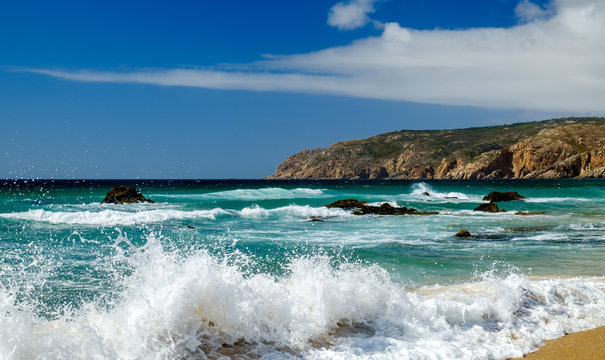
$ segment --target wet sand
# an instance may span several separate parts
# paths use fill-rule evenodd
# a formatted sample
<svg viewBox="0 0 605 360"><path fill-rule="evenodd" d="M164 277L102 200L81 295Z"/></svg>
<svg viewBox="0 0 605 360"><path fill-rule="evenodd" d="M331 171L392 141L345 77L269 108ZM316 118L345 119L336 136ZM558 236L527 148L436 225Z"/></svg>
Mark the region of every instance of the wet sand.
<svg viewBox="0 0 605 360"><path fill-rule="evenodd" d="M575 333L573 333L557 339L546 341L545 345L535 352L526 355L523 359L526 360L601 360L605 359L605 327L601 327L596 329Z"/></svg>

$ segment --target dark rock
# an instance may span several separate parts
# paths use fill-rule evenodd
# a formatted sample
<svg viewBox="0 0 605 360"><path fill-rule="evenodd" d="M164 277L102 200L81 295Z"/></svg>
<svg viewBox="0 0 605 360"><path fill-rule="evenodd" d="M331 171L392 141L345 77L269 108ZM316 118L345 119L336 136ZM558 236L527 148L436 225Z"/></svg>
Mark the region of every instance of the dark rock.
<svg viewBox="0 0 605 360"><path fill-rule="evenodd" d="M518 200L525 199L525 197L521 195L517 192L501 192L493 191L483 198L483 200L493 202L500 202Z"/></svg>
<svg viewBox="0 0 605 360"><path fill-rule="evenodd" d="M460 237L464 238L471 237L471 235L469 231L467 230L459 230L455 235L456 237Z"/></svg>
<svg viewBox="0 0 605 360"><path fill-rule="evenodd" d="M423 195L427 196L431 196L429 192L423 192Z"/></svg>
<svg viewBox="0 0 605 360"><path fill-rule="evenodd" d="M317 217L313 216L311 216L310 221L311 222L322 222L325 221Z"/></svg>
<svg viewBox="0 0 605 360"><path fill-rule="evenodd" d="M493 212L492 213L502 212L506 210L501 210L499 209L497 204L492 202L491 202L489 203L480 204L478 207L474 208L474 211Z"/></svg>
<svg viewBox="0 0 605 360"><path fill-rule="evenodd" d="M367 215L371 214L378 215L427 215L438 214L438 212L420 212L417 210L412 208L400 207L394 207L388 203L384 203L379 206L367 206L365 201L358 201L355 199L344 199L325 206L331 208L355 209L351 214L358 215Z"/></svg>
<svg viewBox="0 0 605 360"><path fill-rule="evenodd" d="M364 205L357 210L352 213L359 215L373 214L382 215L398 215L407 214L411 212L416 212L416 209L409 209L405 207L394 207L387 203L384 203L379 206L370 206Z"/></svg>
<svg viewBox="0 0 605 360"><path fill-rule="evenodd" d="M506 231L513 232L523 232L538 231L542 231L551 229L551 228L555 226L542 225L538 225L540 226L527 226L509 227L505 228Z"/></svg>
<svg viewBox="0 0 605 360"><path fill-rule="evenodd" d="M123 185L117 185L108 192L105 198L101 203L119 204L128 203L142 203L140 202L154 203L154 201L147 199L134 187L127 186Z"/></svg>
<svg viewBox="0 0 605 360"><path fill-rule="evenodd" d="M471 235L470 239L471 238L479 241L483 241L487 240L492 241L506 241L510 240L510 238L504 235L500 234L480 234L478 235Z"/></svg>
<svg viewBox="0 0 605 360"><path fill-rule="evenodd" d="M358 200L354 198L350 198L348 199L339 200L326 206L328 208L338 208L347 209L360 208L366 205L366 201L358 201Z"/></svg>
<svg viewBox="0 0 605 360"><path fill-rule="evenodd" d="M533 212L526 211L522 212L516 212L515 215L544 215L545 213L546 212L539 211Z"/></svg>

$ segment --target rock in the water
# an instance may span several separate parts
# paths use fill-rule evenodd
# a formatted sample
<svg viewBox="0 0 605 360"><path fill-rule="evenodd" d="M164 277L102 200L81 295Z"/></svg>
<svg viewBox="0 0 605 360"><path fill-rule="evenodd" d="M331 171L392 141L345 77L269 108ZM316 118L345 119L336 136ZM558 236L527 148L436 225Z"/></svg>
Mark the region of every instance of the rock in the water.
<svg viewBox="0 0 605 360"><path fill-rule="evenodd" d="M358 200L354 198L350 198L348 199L339 200L328 205L325 206L328 208L338 208L347 209L360 208L366 205L366 201L358 201Z"/></svg>
<svg viewBox="0 0 605 360"><path fill-rule="evenodd" d="M311 222L322 222L325 220L322 220L322 219L315 216L311 216L310 221Z"/></svg>
<svg viewBox="0 0 605 360"><path fill-rule="evenodd" d="M515 215L543 215L547 213L540 211L532 212L526 211L522 211L520 212L516 212Z"/></svg>
<svg viewBox="0 0 605 360"><path fill-rule="evenodd" d="M502 212L506 210L501 210L499 209L497 204L492 202L489 203L486 203L482 204L475 208L474 207L474 211L492 212L493 213Z"/></svg>
<svg viewBox="0 0 605 360"><path fill-rule="evenodd" d="M364 205L357 210L352 213L358 215L374 214L379 215L399 215L410 214L418 211L414 209L409 209L405 207L394 207L387 203L384 203L379 206L370 206Z"/></svg>
<svg viewBox="0 0 605 360"><path fill-rule="evenodd" d="M122 185L117 185L108 192L105 198L101 203L119 204L128 203L142 203L140 202L154 203L154 201L146 198L134 187Z"/></svg>
<svg viewBox="0 0 605 360"><path fill-rule="evenodd" d="M438 214L438 212L419 212L418 210L411 208L407 208L403 206L399 207L394 207L388 203L384 203L379 206L374 206L366 205L366 201L359 201L356 199L346 199L340 200L325 206L331 208L354 209L351 214L358 215L366 215L370 214L381 215L427 215Z"/></svg>
<svg viewBox="0 0 605 360"><path fill-rule="evenodd" d="M460 237L464 238L471 237L471 235L469 231L467 230L459 230L455 235L456 237Z"/></svg>
<svg viewBox="0 0 605 360"><path fill-rule="evenodd" d="M500 202L518 200L525 199L525 197L521 195L517 192L504 192L492 191L486 196L482 199L484 200L492 202Z"/></svg>

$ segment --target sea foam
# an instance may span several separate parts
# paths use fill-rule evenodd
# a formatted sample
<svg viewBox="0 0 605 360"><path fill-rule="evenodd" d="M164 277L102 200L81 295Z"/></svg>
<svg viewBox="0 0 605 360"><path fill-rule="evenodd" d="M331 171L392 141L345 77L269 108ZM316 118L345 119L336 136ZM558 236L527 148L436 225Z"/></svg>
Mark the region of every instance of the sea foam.
<svg viewBox="0 0 605 360"><path fill-rule="evenodd" d="M239 189L206 193L202 194L189 194L185 195L173 194L151 194L150 197L169 198L189 198L201 200L231 200L248 201L271 200L307 198L319 198L329 196L325 194L324 190L320 189L302 188L289 189L270 187L271 188L249 189Z"/></svg>
<svg viewBox="0 0 605 360"><path fill-rule="evenodd" d="M117 276L121 290L110 304L84 303L51 319L39 317L19 293L29 290L6 287L0 288L0 358L9 360L33 358L44 359L170 359L218 357L222 354L235 354L271 358L303 357L317 359L501 359L519 356L533 350L547 339L605 324L605 285L604 278L532 280L513 273L498 276L488 273L472 282L447 286L431 286L413 290L393 281L382 267L347 263L337 266L326 256L295 257L289 260L283 276L245 272L243 266L249 259L236 253L219 258L201 250L191 251L186 257L164 250L158 238L150 236L146 245L123 254L118 253L107 266L128 266L133 271Z"/></svg>
<svg viewBox="0 0 605 360"><path fill-rule="evenodd" d="M188 211L169 209L158 209L134 212L113 210L87 211L51 211L40 209L30 210L26 212L8 213L0 214L2 218L45 222L55 224L82 225L107 226L126 225L124 226L160 222L172 219L196 219L200 218L213 219L218 215L227 214L225 210L218 208L207 210L198 210Z"/></svg>
<svg viewBox="0 0 605 360"><path fill-rule="evenodd" d="M307 219L311 217L338 218L352 217L353 216L350 211L337 208L318 207L314 207L307 205L291 205L270 209L266 209L256 205L255 206L244 208L238 213L243 217L251 217L255 218L271 216L272 215Z"/></svg>
<svg viewBox="0 0 605 360"><path fill-rule="evenodd" d="M471 200L476 201L480 201L480 198L476 197L477 196L472 197L466 194L459 192L449 192L445 193L436 191L429 185L425 183L421 182L422 183L414 183L412 186L412 190L411 194L413 197L420 198L433 199L453 201L467 201Z"/></svg>

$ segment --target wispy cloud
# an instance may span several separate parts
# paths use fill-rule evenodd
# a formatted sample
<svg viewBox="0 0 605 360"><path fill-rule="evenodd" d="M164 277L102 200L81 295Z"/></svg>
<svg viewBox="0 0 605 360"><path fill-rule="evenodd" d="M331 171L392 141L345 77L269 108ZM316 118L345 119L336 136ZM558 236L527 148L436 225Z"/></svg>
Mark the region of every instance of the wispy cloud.
<svg viewBox="0 0 605 360"><path fill-rule="evenodd" d="M419 31L405 28L396 23L386 23L381 36L361 39L347 46L329 48L311 53L269 57L264 61L246 65L237 72L223 69L150 69L142 71L120 72L29 70L73 81L142 83L170 86L186 86L219 89L236 89L258 91L286 91L331 94L380 99L499 108L605 113L605 6L605 2L597 0L556 0L549 6L553 14L547 17L526 14L522 23L511 28L480 28L464 30L441 30Z"/></svg>
<svg viewBox="0 0 605 360"><path fill-rule="evenodd" d="M343 1L336 4L331 8L328 17L328 24L341 30L351 30L365 26L370 20L368 14L375 12L374 3L378 0L349 0L347 1Z"/></svg>
<svg viewBox="0 0 605 360"><path fill-rule="evenodd" d="M523 22L527 22L546 17L553 15L553 8L543 8L536 4L528 0L522 0L515 8L515 15L519 20Z"/></svg>
<svg viewBox="0 0 605 360"><path fill-rule="evenodd" d="M62 71L41 69L18 70L42 74L73 81L117 83L136 83L166 86L179 86L231 90L272 91L286 91L320 93L341 93L339 84L341 80L336 76L287 73L224 71L196 69L151 69L134 72L116 72L80 71ZM358 96L352 93L349 95Z"/></svg>

